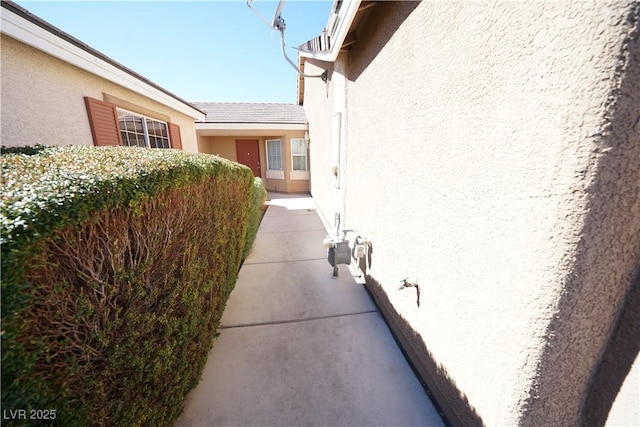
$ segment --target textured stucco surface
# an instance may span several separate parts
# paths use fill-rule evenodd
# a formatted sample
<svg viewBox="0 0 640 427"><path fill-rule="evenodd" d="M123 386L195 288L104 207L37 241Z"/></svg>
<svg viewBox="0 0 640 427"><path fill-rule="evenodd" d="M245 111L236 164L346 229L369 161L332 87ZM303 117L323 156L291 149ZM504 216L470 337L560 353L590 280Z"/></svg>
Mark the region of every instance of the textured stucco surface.
<svg viewBox="0 0 640 427"><path fill-rule="evenodd" d="M237 156L235 142L236 139L257 139L261 142L258 137L236 137L214 136L204 136L206 137L199 136L198 138L199 152L210 154L214 154L230 160L237 161ZM261 152L261 165L263 165L262 156L262 149Z"/></svg>
<svg viewBox="0 0 640 427"><path fill-rule="evenodd" d="M0 63L1 77L1 99L2 115L1 122L2 144L6 146L19 146L39 144L52 145L93 145L92 136L83 97L87 96L106 101L105 96L126 101L123 105L117 106L135 111L135 106L141 107L142 114L155 113L152 117L173 122L180 125L183 151L197 152L197 144L194 119L152 100L64 62L47 54L2 34Z"/></svg>
<svg viewBox="0 0 640 427"><path fill-rule="evenodd" d="M304 103L305 113L309 119L310 151L311 193L316 203L321 208L319 213L327 219L331 217L331 225L333 220L333 178L330 171L332 163L332 117L334 113L334 107L333 82L331 78L325 82L317 78L306 78L305 83L305 99ZM323 70L327 69L330 78L333 70L333 64L319 62L312 60L307 60L305 67L305 73L312 75L321 74Z"/></svg>
<svg viewBox="0 0 640 427"><path fill-rule="evenodd" d="M370 9L365 25L357 29L357 42L343 58L347 65L346 165L344 169L345 225L373 242L367 276L381 287L392 306L421 339L443 376L456 387L485 425L579 425L584 422L585 400L640 259L640 157L638 84L625 83L637 76L638 63L630 60L636 22L629 18L638 5L628 2L560 2L459 2L381 3ZM332 86L305 80L305 106L311 136L312 192L326 218L333 218L332 195L336 190L330 185ZM397 289L405 276L419 282L422 299L418 307L415 292ZM315 71L308 60L305 70Z"/></svg>
<svg viewBox="0 0 640 427"><path fill-rule="evenodd" d="M241 135L235 136L198 136L198 148L199 152L218 155L237 162L236 144L235 140L242 139L257 140L260 154L261 177L267 190L286 193L309 193L309 179L291 179L291 170L292 166L291 155L291 138L304 138L305 131L297 130L269 130L264 132L251 133L250 131L233 131ZM284 179L276 179L266 178L267 163L266 158L266 145L265 141L273 139L281 139L282 163Z"/></svg>

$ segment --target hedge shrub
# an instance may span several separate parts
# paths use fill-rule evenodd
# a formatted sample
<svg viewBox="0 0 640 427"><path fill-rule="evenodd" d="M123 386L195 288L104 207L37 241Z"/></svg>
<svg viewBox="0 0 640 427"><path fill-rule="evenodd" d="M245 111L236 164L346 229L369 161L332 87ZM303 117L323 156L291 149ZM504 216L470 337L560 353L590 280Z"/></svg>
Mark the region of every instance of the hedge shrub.
<svg viewBox="0 0 640 427"><path fill-rule="evenodd" d="M13 425L172 425L182 410L186 395L199 381L227 299L235 283L245 244L255 186L250 169L214 156L157 149L78 147L34 147L20 150L3 150L1 162L3 181L0 199L2 258L2 406L5 415L10 410L55 410L55 421L14 421Z"/></svg>
<svg viewBox="0 0 640 427"><path fill-rule="evenodd" d="M255 240L262 217L266 209L265 204L267 197L267 192L260 177L255 177L252 188L251 208L250 210L247 237L243 254L243 259L245 259L249 254Z"/></svg>

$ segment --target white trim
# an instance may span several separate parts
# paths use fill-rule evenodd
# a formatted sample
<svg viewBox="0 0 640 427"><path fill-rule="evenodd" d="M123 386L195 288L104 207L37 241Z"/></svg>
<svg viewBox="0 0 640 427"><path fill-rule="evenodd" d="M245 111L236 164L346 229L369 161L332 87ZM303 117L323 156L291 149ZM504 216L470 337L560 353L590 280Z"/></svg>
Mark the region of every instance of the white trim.
<svg viewBox="0 0 640 427"><path fill-rule="evenodd" d="M284 171L280 170L267 170L266 173L266 178L271 179L275 179L284 180Z"/></svg>
<svg viewBox="0 0 640 427"><path fill-rule="evenodd" d="M201 130L308 130L308 124L286 124L254 123L195 123L196 131Z"/></svg>
<svg viewBox="0 0 640 427"><path fill-rule="evenodd" d="M303 171L297 170L293 170L291 171L290 172L290 180L308 180L310 179L310 175L308 170Z"/></svg>
<svg viewBox="0 0 640 427"><path fill-rule="evenodd" d="M291 172L304 172L308 171L309 167L308 156L308 149L306 144L306 140L303 138L290 138L290 148ZM305 170L294 170L293 168L294 160L293 162L294 156L303 156L300 154L293 154L293 141L302 141L305 147L305 155L304 153L305 161ZM291 179L307 179L309 178L295 178L291 177ZM296 174L297 177L302 174Z"/></svg>
<svg viewBox="0 0 640 427"><path fill-rule="evenodd" d="M275 139L269 139L265 140L265 156L267 164L267 172L271 171L274 172L282 172L282 178L277 178L280 179L284 179L283 166L283 158L282 156L283 152L283 148L282 139L278 138L273 138ZM275 142L275 141L279 142L280 146L280 169L270 169L269 160L269 156L268 143L271 142Z"/></svg>
<svg viewBox="0 0 640 427"><path fill-rule="evenodd" d="M346 187L347 153L348 135L347 130L348 126L347 89L348 82L345 76L346 66L344 57L342 57L335 62L333 78L334 90L334 109L335 113L333 117L334 131L332 136L333 140L333 150L334 160L338 169L338 173L337 178L334 182L334 210L340 214L340 220L341 228L347 228L346 201Z"/></svg>
<svg viewBox="0 0 640 427"><path fill-rule="evenodd" d="M340 49L345 40L351 26L361 4L361 0L345 1L338 15L338 21L335 34L330 35L331 37L331 48L329 51L317 52L310 52L300 51L300 56L324 61L333 62L336 60L340 52Z"/></svg>
<svg viewBox="0 0 640 427"><path fill-rule="evenodd" d="M155 119L132 111L117 107L116 108L116 112L118 115L118 121L120 118L119 113L121 112L133 116L138 117L142 119L143 135L145 140L146 148L151 148L150 139L147 121L148 120L159 123L164 125L166 130L167 136L167 141L170 146L165 148L172 148L172 144L170 134L169 127L167 122ZM118 131L122 133L122 129L119 128ZM123 144L127 145L124 141L124 136L123 139Z"/></svg>
<svg viewBox="0 0 640 427"><path fill-rule="evenodd" d="M24 19L10 10L2 8L0 29L2 33L68 63L114 83L138 93L197 120L205 120L204 114L126 72L74 45L56 36L37 25Z"/></svg>

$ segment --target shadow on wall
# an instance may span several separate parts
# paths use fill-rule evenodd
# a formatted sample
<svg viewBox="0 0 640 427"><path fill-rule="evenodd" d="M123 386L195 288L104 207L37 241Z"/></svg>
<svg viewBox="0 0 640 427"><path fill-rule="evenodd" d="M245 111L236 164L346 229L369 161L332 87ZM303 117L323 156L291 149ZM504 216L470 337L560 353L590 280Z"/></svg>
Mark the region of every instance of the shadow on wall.
<svg viewBox="0 0 640 427"><path fill-rule="evenodd" d="M558 314L547 328L547 344L540 363L538 380L531 392L525 410L525 421L533 426L540 415L550 413L547 403L564 399L576 385L569 375L567 381L556 381L564 372L580 374L587 370L590 377L582 398L579 419L580 425L599 426L604 424L613 403L640 349L640 317L640 241L637 236L640 226L637 210L640 206L640 165L637 161L640 156L640 115L637 95L640 91L640 6L636 5L630 10L627 23L634 31L629 32L620 56L619 76L613 80L610 99L614 100L606 108L603 115L604 126L598 142L599 160L595 165L597 169L594 180L587 191L590 195L586 216L571 275L564 285L565 292L559 302ZM576 360L599 357L595 367L582 366L582 370L573 370ZM602 332L609 338L602 348L595 348L589 343L598 342L599 324L609 328ZM558 417L567 409L562 405L554 405L552 417ZM610 307L618 307L612 322L609 316ZM604 313L605 319L593 318L599 313ZM581 321L589 321L588 325L580 325Z"/></svg>
<svg viewBox="0 0 640 427"><path fill-rule="evenodd" d="M585 403L584 417L587 425L603 425L608 416L614 401L640 349L640 342L638 338L640 334L640 319L638 315L640 311L640 266L635 276L634 282L621 315L613 330L611 339L605 351L598 370L595 375Z"/></svg>
<svg viewBox="0 0 640 427"><path fill-rule="evenodd" d="M348 80L353 81L357 80L360 75L368 66L385 46L400 26L411 13L421 3L417 1L391 1L389 2L379 2L372 8L364 12L369 16L364 16L361 22L366 22L366 25L358 25L356 29L356 37L359 42L355 44L349 52L349 66L347 76Z"/></svg>
<svg viewBox="0 0 640 427"><path fill-rule="evenodd" d="M437 363L420 335L394 309L380 283L366 272L372 267L373 253L373 245L368 243L366 257L358 259L358 266L365 279L367 290L375 301L392 332L406 356L410 361L422 383L427 385L429 394L434 400L441 415L445 417L449 425L474 427L484 425L481 419L464 394L460 391L443 366Z"/></svg>

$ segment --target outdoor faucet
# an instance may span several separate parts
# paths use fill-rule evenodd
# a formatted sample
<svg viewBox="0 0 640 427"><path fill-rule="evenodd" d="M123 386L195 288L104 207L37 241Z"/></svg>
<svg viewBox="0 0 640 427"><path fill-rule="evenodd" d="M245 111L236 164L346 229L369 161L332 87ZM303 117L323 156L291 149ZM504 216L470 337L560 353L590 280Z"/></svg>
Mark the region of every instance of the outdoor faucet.
<svg viewBox="0 0 640 427"><path fill-rule="evenodd" d="M414 287L416 288L417 298L417 307L420 307L420 291L419 286L416 281L416 283L409 282L408 278L409 277L405 278L400 281L402 284L399 290L402 290L409 287Z"/></svg>

